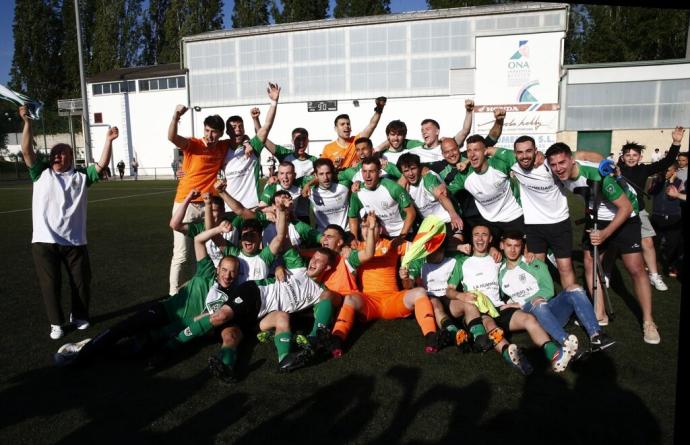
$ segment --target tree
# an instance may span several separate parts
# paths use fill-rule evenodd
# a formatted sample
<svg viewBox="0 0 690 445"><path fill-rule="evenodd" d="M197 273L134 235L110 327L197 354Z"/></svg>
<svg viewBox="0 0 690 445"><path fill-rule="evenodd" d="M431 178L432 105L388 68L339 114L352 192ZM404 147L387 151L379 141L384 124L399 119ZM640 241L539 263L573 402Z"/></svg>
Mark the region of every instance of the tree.
<svg viewBox="0 0 690 445"><path fill-rule="evenodd" d="M336 0L336 4L334 10L334 17L339 18L367 16L386 14L390 14L390 0L377 0L373 1L363 0Z"/></svg>
<svg viewBox="0 0 690 445"><path fill-rule="evenodd" d="M170 0L150 0L148 9L142 25L142 29L143 45L141 55L141 62L145 65L153 65L158 63L160 53L165 45L164 24L165 16L170 4Z"/></svg>
<svg viewBox="0 0 690 445"><path fill-rule="evenodd" d="M272 4L272 15L276 23L287 23L301 21L305 21L325 19L327 16L329 4L329 0L283 0L282 3L283 8L281 12L278 8L276 1L274 0Z"/></svg>
<svg viewBox="0 0 690 445"><path fill-rule="evenodd" d="M269 24L269 6L270 0L236 0L234 4L232 19L232 24L233 28L239 28L264 25Z"/></svg>
<svg viewBox="0 0 690 445"><path fill-rule="evenodd" d="M89 69L90 73L96 73L113 69L135 65L138 61L141 38L141 27L140 20L142 0L97 0L96 5L93 32L93 49Z"/></svg>
<svg viewBox="0 0 690 445"><path fill-rule="evenodd" d="M169 63L179 61L179 42L182 37L223 28L222 0L171 0L169 6L165 12L163 24L163 33L164 39L158 59L158 63Z"/></svg>

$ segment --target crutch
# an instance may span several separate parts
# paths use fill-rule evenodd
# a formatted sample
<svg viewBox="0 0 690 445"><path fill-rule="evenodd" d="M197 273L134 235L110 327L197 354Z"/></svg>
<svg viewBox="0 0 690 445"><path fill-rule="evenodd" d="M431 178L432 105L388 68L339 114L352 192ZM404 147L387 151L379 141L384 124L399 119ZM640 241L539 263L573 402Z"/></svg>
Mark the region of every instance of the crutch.
<svg viewBox="0 0 690 445"><path fill-rule="evenodd" d="M592 294L596 304L597 295L597 290L601 281L603 281L603 275L598 246L594 245L593 248L593 266L592 289ZM592 187L592 230L596 232L598 224L598 210L600 202L599 194L600 182L593 182ZM601 286L602 292L604 296L604 306L610 320L613 320L615 316L609 295L606 286Z"/></svg>

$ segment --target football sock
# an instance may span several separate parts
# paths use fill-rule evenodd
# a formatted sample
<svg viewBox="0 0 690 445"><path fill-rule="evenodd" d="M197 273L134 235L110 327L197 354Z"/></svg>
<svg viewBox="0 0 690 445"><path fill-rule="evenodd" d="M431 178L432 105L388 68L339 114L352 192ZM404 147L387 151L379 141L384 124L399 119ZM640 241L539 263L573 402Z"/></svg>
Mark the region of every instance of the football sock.
<svg viewBox="0 0 690 445"><path fill-rule="evenodd" d="M509 349L510 344L505 344L507 345L504 345L501 352L504 359L508 364L513 365L513 363L510 357L508 347Z"/></svg>
<svg viewBox="0 0 690 445"><path fill-rule="evenodd" d="M353 325L355 316L355 311L353 307L349 305L344 304L339 312L336 322L333 329L333 335L337 336L344 341L347 337Z"/></svg>
<svg viewBox="0 0 690 445"><path fill-rule="evenodd" d="M450 332L455 333L458 331L458 327L448 318L444 318L440 323L442 328Z"/></svg>
<svg viewBox="0 0 690 445"><path fill-rule="evenodd" d="M475 338L480 335L482 335L486 333L486 331L481 320L481 317L477 317L469 322L468 324L468 328L473 338Z"/></svg>
<svg viewBox="0 0 690 445"><path fill-rule="evenodd" d="M179 343L185 343L195 338L208 332L213 329L210 319L211 318L207 316L192 322L183 330L178 334L176 338Z"/></svg>
<svg viewBox="0 0 690 445"><path fill-rule="evenodd" d="M414 308L415 317L422 331L425 336L430 333L436 332L436 324L432 304L427 296L415 299Z"/></svg>
<svg viewBox="0 0 690 445"><path fill-rule="evenodd" d="M221 347L220 351L219 351L218 355L222 362L224 364L228 366L233 366L236 360L236 355L237 353L236 349L229 347Z"/></svg>
<svg viewBox="0 0 690 445"><path fill-rule="evenodd" d="M289 354L291 347L291 332L281 332L275 334L274 339L274 343L276 347L279 363L286 356Z"/></svg>
<svg viewBox="0 0 690 445"><path fill-rule="evenodd" d="M559 352L560 348L558 344L553 341L548 341L542 345L546 358L550 361L554 359Z"/></svg>
<svg viewBox="0 0 690 445"><path fill-rule="evenodd" d="M315 305L314 310L314 324L312 330L309 335L312 337L316 336L318 328L321 326L325 327L329 325L332 317L333 309L333 303L329 300L323 300Z"/></svg>

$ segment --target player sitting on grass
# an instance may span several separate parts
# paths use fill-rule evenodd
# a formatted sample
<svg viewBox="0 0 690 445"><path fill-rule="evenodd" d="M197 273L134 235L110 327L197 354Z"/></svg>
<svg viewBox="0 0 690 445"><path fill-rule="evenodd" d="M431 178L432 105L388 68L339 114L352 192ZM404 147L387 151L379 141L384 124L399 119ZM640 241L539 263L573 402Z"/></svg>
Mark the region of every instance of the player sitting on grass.
<svg viewBox="0 0 690 445"><path fill-rule="evenodd" d="M438 348L433 308L424 288L418 287L408 290L400 290L397 281L397 266L399 257L405 252L408 244L401 236L392 240L379 238L382 229L380 221L370 212L361 225L366 244L375 243L375 255L357 268L362 288L362 294L350 294L345 297L332 332L334 342L332 352L335 357L342 355L342 345L346 339L354 323L355 315L364 322L380 319L408 318L413 312L425 338L425 352L436 352Z"/></svg>
<svg viewBox="0 0 690 445"><path fill-rule="evenodd" d="M534 316L521 310L518 304L512 302L506 303L500 299L498 272L500 265L489 254L489 246L492 240L490 230L486 225L475 225L472 231L473 255L464 260L460 269L461 273L459 278L463 285L465 292L458 297L468 298L467 291L478 291L487 296L491 302L498 310L499 314L492 321L490 315L482 315L487 322L493 321L505 332L513 332L526 330L533 343L543 349L545 356L550 361L554 371L559 372L564 371L577 350L577 340L575 336L562 347L552 341ZM531 366L524 357L519 349L504 340L496 345L496 350L501 353L508 362L514 365L525 374L530 374ZM486 329L491 329L491 326L485 324Z"/></svg>
<svg viewBox="0 0 690 445"><path fill-rule="evenodd" d="M584 290L578 285L572 285L554 296L554 285L546 264L537 258L526 264L523 255L523 234L516 232L507 232L502 236L501 247L505 258L499 270L499 283L502 293L520 306L523 311L535 315L544 329L564 347L572 337L562 328L574 314L584 327L590 339L592 351L604 350L616 343L606 334L598 323L591 304Z"/></svg>
<svg viewBox="0 0 690 445"><path fill-rule="evenodd" d="M229 293L239 269L239 263L236 257L231 256L223 257L215 269L204 244L214 236L229 232L231 223L223 221L219 226L201 233L194 238L194 243L197 265L195 276L179 289L178 293L162 301L156 303L108 329L102 332L92 340L88 340L77 343L67 343L60 348L55 356L56 364L61 365L73 363L81 364L89 362L96 356L110 352L113 346L122 339L140 335L150 338L156 342L161 342L178 333L186 326L192 324L197 317L205 312L207 295L212 288L224 293ZM167 345L171 347L176 346L177 342L170 340ZM182 339L186 338L183 334Z"/></svg>

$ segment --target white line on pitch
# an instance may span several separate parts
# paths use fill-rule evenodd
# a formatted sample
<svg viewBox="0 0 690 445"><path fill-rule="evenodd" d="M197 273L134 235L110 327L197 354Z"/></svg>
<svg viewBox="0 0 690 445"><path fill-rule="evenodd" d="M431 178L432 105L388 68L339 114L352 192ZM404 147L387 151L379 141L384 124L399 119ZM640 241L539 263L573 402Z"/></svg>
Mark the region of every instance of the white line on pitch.
<svg viewBox="0 0 690 445"><path fill-rule="evenodd" d="M166 193L171 191L175 189L168 189L168 190L156 192L140 194L131 195L106 198L94 200L90 200L89 203L101 202L105 201L130 198L136 197L153 195ZM0 214L5 214L21 212L26 211L31 211L31 207L26 209L21 209L5 211L0 211Z"/></svg>

